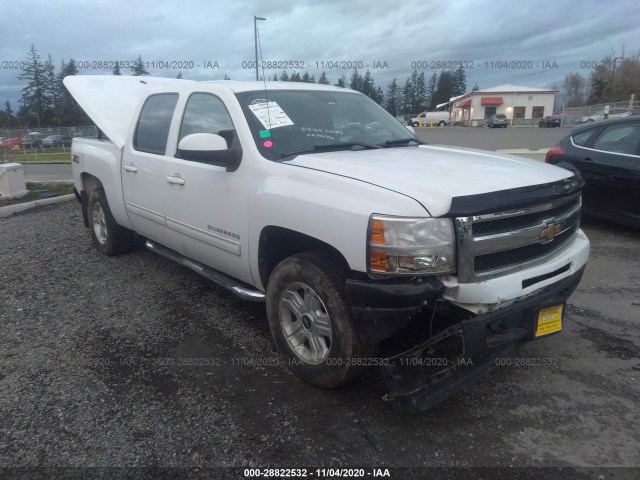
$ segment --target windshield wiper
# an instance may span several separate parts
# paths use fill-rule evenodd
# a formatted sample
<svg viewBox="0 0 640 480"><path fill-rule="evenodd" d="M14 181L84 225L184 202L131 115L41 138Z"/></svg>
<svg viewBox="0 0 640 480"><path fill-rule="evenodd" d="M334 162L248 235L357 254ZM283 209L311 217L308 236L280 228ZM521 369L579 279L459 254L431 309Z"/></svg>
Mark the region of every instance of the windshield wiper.
<svg viewBox="0 0 640 480"><path fill-rule="evenodd" d="M281 158L296 155L307 153L313 153L317 152L337 150L350 149L355 146L363 147L361 148L366 149L378 149L382 147L362 142L342 142L338 143L329 144L321 145L315 145L312 147L284 153L281 154Z"/></svg>
<svg viewBox="0 0 640 480"><path fill-rule="evenodd" d="M385 146L383 147L388 147L396 145L402 145L407 144L410 142L414 142L417 144L422 145L426 143L424 142L423 142L413 137L406 137L408 138L403 138L395 140L388 140L383 143L377 145Z"/></svg>

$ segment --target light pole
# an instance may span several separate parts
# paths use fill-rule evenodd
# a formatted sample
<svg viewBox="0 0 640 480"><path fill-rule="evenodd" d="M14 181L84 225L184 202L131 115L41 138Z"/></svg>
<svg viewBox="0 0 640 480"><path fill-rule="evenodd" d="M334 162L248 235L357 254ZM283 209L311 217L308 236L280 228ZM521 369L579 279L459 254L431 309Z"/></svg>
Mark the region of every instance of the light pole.
<svg viewBox="0 0 640 480"><path fill-rule="evenodd" d="M258 68L258 54L257 35L257 22L258 20L262 21L266 21L266 18L265 18L254 16L254 40L255 50L256 72L256 81L260 80L259 79Z"/></svg>

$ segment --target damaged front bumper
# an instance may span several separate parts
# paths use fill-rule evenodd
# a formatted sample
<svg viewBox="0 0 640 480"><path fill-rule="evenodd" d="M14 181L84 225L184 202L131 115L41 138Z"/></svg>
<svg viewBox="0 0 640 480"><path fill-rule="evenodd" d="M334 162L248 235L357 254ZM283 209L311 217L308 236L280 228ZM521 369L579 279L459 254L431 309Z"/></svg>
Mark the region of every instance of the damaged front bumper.
<svg viewBox="0 0 640 480"><path fill-rule="evenodd" d="M388 359L387 363L380 367L389 393L382 398L400 413L407 414L423 411L441 402L461 390L484 374L496 364L496 359L510 352L519 341L534 340L540 310L546 307L564 304L576 288L584 271L584 267L572 275L543 289L538 293L498 310L459 322L409 350Z"/></svg>

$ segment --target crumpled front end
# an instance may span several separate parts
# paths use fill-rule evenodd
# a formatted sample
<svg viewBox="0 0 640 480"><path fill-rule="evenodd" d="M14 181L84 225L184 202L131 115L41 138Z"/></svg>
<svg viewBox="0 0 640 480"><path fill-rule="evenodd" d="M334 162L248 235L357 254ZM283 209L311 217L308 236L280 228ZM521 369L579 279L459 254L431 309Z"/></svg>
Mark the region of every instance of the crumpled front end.
<svg viewBox="0 0 640 480"><path fill-rule="evenodd" d="M558 308L560 329L554 328L552 333L560 331L563 320L564 305L577 286L584 271L583 267L577 272L523 300L515 302L504 308L458 322L409 350L392 357L381 368L389 393L383 397L398 413L407 414L423 411L441 402L469 385L496 365L496 359L510 352L521 342L547 335L542 324L545 311Z"/></svg>

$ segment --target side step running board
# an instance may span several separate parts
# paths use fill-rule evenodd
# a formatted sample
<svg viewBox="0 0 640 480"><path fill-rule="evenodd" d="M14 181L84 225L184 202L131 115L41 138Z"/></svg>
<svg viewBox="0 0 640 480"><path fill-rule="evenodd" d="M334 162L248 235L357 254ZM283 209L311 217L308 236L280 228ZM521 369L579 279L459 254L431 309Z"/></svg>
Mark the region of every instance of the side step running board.
<svg viewBox="0 0 640 480"><path fill-rule="evenodd" d="M147 239L146 246L149 250L158 254L190 269L229 290L242 299L255 302L265 302L266 298L264 293L251 287L227 275L201 264L182 255L177 252Z"/></svg>

